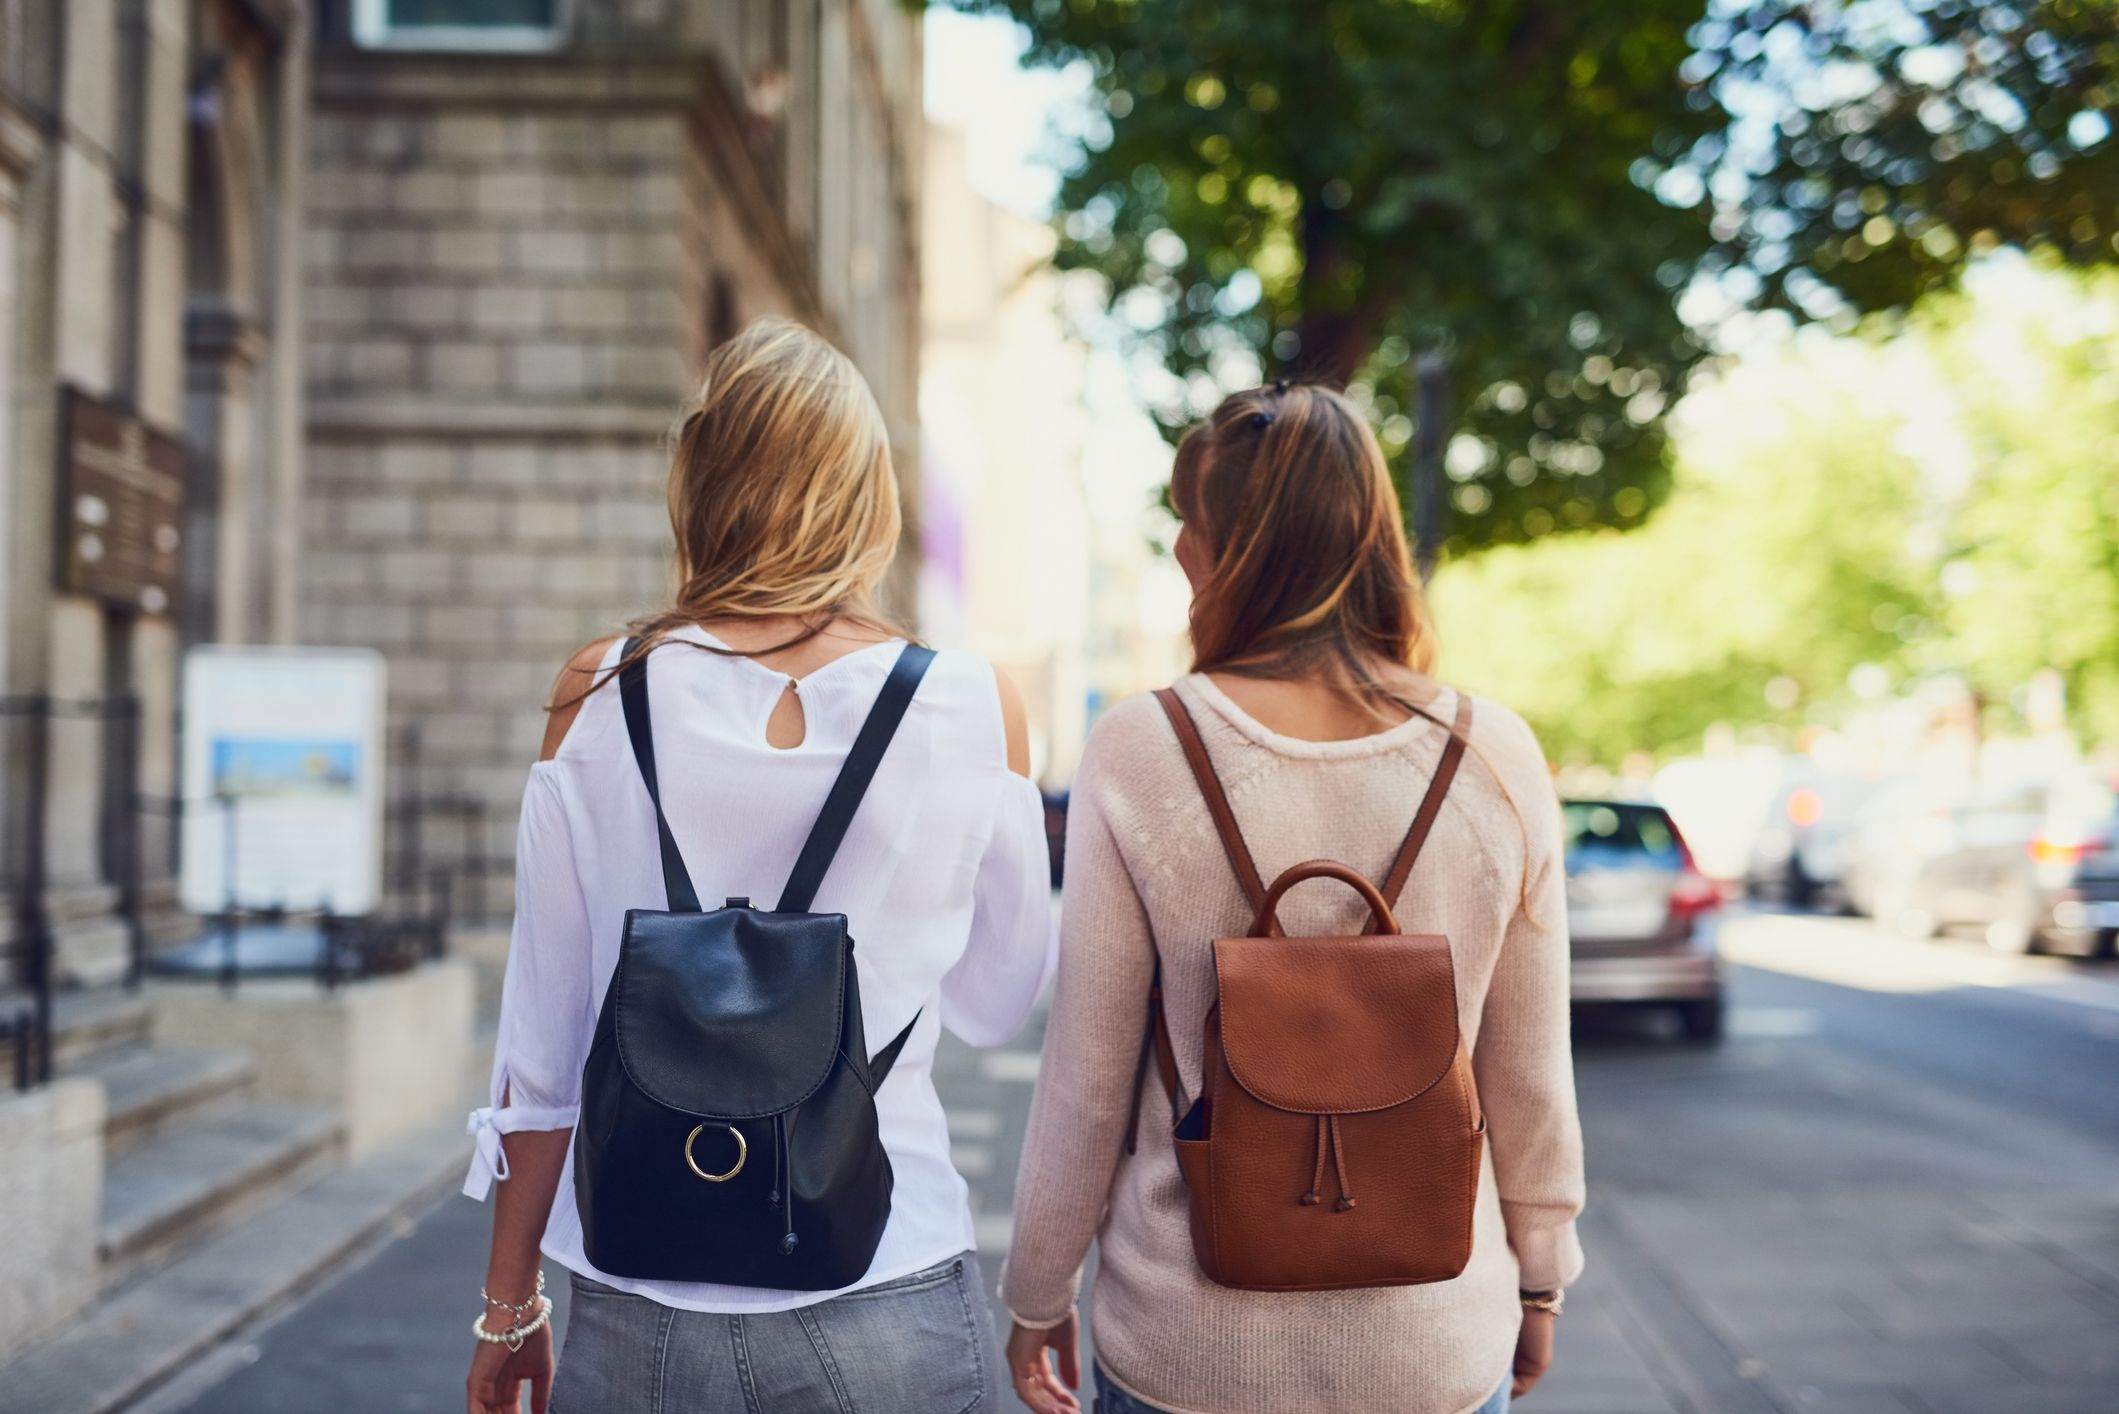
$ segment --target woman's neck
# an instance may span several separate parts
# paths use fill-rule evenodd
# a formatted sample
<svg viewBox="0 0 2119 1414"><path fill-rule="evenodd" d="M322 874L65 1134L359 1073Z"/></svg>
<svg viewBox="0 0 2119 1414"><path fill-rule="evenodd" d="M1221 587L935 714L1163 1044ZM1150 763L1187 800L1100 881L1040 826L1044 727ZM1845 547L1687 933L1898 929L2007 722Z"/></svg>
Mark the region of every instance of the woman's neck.
<svg viewBox="0 0 2119 1414"><path fill-rule="evenodd" d="M701 628L732 650L777 671L799 677L844 655L889 639L894 635L859 611L838 615L820 625L815 619L791 615L710 617L699 621Z"/></svg>
<svg viewBox="0 0 2119 1414"><path fill-rule="evenodd" d="M1366 666L1373 687L1364 687L1351 672L1307 671L1298 675L1250 666L1209 670L1207 676L1235 705L1270 731L1300 740L1333 741L1356 739L1389 730L1406 720L1436 696L1434 682L1400 663L1375 662Z"/></svg>

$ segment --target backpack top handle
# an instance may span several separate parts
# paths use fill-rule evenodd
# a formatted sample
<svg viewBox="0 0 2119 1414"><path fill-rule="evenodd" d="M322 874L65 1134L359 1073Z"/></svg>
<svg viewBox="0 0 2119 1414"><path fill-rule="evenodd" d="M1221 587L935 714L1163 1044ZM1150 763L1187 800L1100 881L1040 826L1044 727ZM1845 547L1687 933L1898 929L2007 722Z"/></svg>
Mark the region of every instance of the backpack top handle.
<svg viewBox="0 0 2119 1414"><path fill-rule="evenodd" d="M1370 935L1396 936L1401 930L1389 904L1373 883L1356 870L1332 860L1317 859L1293 865L1277 877L1267 891L1250 934L1258 938L1281 938L1285 936L1276 912L1280 900L1294 885L1314 879L1330 878L1351 886L1360 893L1371 908Z"/></svg>

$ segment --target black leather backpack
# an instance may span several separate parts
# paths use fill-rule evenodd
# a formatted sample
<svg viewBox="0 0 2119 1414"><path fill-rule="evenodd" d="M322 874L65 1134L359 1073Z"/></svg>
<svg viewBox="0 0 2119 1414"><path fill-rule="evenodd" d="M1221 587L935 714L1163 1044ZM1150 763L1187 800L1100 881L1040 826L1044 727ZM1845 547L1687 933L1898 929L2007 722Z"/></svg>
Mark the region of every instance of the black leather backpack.
<svg viewBox="0 0 2119 1414"><path fill-rule="evenodd" d="M655 810L669 910L628 910L618 960L585 1064L574 1150L575 1194L587 1257L599 1270L622 1277L798 1290L845 1288L867 1272L888 1220L894 1179L873 1101L918 1018L870 1058L846 917L807 911L888 744L934 655L910 644L899 655L823 805L776 910L756 909L743 897L703 912L661 807L648 703L645 655L620 672L620 693L633 752Z"/></svg>

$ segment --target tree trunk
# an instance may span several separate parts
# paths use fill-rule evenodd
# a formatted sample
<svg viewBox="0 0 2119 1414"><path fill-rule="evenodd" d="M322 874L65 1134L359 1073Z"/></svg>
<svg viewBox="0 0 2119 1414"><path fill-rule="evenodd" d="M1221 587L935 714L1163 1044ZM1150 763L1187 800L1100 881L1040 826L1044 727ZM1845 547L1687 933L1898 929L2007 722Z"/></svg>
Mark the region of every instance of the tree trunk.
<svg viewBox="0 0 2119 1414"><path fill-rule="evenodd" d="M1358 373L1372 347L1377 302L1360 292L1349 295L1342 286L1346 258L1336 237L1340 219L1314 195L1304 203L1302 232L1304 264L1299 295L1301 314L1297 332L1301 345L1290 366L1294 376L1344 387Z"/></svg>
<svg viewBox="0 0 2119 1414"><path fill-rule="evenodd" d="M1448 510L1445 488L1443 458L1449 435L1450 371L1445 355L1432 349L1419 355L1415 370L1415 429L1411 474L1416 568L1423 585L1430 579L1435 567L1446 529Z"/></svg>

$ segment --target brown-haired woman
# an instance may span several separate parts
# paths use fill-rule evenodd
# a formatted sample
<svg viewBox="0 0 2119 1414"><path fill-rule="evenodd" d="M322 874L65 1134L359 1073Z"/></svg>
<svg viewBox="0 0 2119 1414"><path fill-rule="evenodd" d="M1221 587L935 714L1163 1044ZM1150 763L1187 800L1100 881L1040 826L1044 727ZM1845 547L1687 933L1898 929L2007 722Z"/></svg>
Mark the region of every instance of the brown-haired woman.
<svg viewBox="0 0 2119 1414"><path fill-rule="evenodd" d="M1017 1392L1039 1414L1077 1409L1077 1275L1092 1239L1100 1243L1094 1305L1099 1410L1231 1414L1294 1410L1458 1414L1502 1410L1546 1369L1558 1292L1582 1266L1574 1225L1584 1186L1569 1046L1563 878L1554 792L1538 745L1519 717L1486 700L1475 704L1467 753L1396 910L1400 932L1449 938L1460 1026L1488 1127L1468 1265L1453 1281L1300 1293L1254 1292L1214 1284L1199 1267L1155 1066L1141 1064L1143 1016L1157 964L1182 1093L1200 1094L1202 1026L1216 991L1210 940L1249 933L1253 915L1164 710L1142 697L1117 705L1094 728L1071 799L1058 986L1016 1192L1015 1235L1001 1291L1017 1322L1006 1353ZM1434 644L1381 449L1357 409L1331 389L1278 384L1231 397L1179 447L1172 492L1183 522L1176 555L1193 586L1194 671L1177 684L1262 877L1321 856L1381 880L1449 740L1458 695L1427 676ZM1280 908L1289 934L1363 932L1367 909L1350 890L1292 893ZM1138 1103L1138 1151L1126 1142ZM1334 1221L1332 1203L1302 1210Z"/></svg>
<svg viewBox="0 0 2119 1414"><path fill-rule="evenodd" d="M1050 966L1049 866L1020 700L985 662L945 651L927 669L817 890L814 912L847 914L860 942L855 961L865 1036L905 1038L873 1101L882 1145L896 1176L886 1226L867 1274L838 1292L625 1277L590 1261L570 1180L584 1066L629 909L663 909L667 899L656 821L614 689L622 645L614 638L583 649L560 674L541 760L532 768L517 843L517 902L488 1107L472 1116L479 1147L467 1193L501 1183L468 1392L471 1414L514 1411L525 1383L538 1414L615 1414L666 1408L927 1411L992 1404L995 1371L965 1185L954 1168L930 1069L941 1026L981 1046L1005 1041L1026 1017ZM903 645L878 613L873 596L900 538L898 496L882 414L853 364L813 333L785 321L760 321L714 351L676 439L668 484L678 589L670 608L633 626L646 676L663 814L701 900L776 895ZM572 1274L570 1321L556 1376L539 1250ZM782 1143L792 1191L805 1182L804 1132L791 1127ZM666 1159L720 1182L699 1167L688 1141Z"/></svg>

